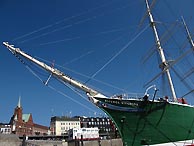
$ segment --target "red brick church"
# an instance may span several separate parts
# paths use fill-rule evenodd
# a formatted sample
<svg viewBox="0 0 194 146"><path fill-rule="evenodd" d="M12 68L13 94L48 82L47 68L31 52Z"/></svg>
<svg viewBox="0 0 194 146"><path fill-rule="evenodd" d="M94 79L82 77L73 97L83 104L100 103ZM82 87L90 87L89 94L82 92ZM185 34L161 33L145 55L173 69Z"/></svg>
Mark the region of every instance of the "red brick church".
<svg viewBox="0 0 194 146"><path fill-rule="evenodd" d="M23 114L23 110L21 104L21 99L19 96L19 99L17 107L15 108L13 116L11 118L10 123L12 131L12 133L16 134L20 136L27 135L25 136L36 135L47 135L48 133L49 128L48 127L37 124L36 125L33 121L33 118L31 113L29 114Z"/></svg>

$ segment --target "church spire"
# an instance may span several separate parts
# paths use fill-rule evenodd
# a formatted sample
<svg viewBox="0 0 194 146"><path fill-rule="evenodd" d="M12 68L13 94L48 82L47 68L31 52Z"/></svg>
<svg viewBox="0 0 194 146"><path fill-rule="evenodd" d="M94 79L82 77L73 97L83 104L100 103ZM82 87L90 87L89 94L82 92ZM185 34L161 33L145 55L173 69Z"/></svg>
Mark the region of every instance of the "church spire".
<svg viewBox="0 0 194 146"><path fill-rule="evenodd" d="M21 96L19 96L18 104L17 107L20 108L21 108Z"/></svg>

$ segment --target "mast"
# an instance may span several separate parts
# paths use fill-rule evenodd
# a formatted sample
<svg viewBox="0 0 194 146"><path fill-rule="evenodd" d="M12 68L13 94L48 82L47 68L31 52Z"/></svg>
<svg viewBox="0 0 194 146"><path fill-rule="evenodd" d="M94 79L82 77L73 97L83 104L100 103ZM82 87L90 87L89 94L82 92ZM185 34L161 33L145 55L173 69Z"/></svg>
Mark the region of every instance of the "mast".
<svg viewBox="0 0 194 146"><path fill-rule="evenodd" d="M19 54L20 55L32 62L36 64L48 72L52 75L65 82L85 92L86 92L89 97L94 97L96 95L100 95L101 97L105 97L104 95L93 89L77 81L66 75L62 72L57 69L47 65L44 63L40 61L39 61L31 56L22 51L18 48L16 48L12 45L8 45L10 44L7 42L3 42L4 45L15 55Z"/></svg>
<svg viewBox="0 0 194 146"><path fill-rule="evenodd" d="M161 46L160 40L158 34L155 24L153 17L151 13L150 6L149 8L148 0L145 0L148 14L150 21L151 26L153 30L155 38L157 48L162 62L160 66L162 70L165 70L166 67L168 67L168 64L164 54L164 52ZM167 68L165 72L166 72L167 77L169 84L173 99L173 101L177 101L176 95L172 80L170 72L168 68Z"/></svg>

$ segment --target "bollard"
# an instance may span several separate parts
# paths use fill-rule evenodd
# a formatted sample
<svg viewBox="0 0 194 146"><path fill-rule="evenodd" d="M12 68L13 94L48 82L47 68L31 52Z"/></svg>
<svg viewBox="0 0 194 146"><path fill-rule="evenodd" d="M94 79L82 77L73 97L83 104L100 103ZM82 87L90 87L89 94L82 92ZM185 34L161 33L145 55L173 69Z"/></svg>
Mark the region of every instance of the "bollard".
<svg viewBox="0 0 194 146"><path fill-rule="evenodd" d="M22 146L26 146L26 135L25 134L23 135Z"/></svg>
<svg viewBox="0 0 194 146"><path fill-rule="evenodd" d="M83 135L81 135L81 146L84 146L83 141Z"/></svg>

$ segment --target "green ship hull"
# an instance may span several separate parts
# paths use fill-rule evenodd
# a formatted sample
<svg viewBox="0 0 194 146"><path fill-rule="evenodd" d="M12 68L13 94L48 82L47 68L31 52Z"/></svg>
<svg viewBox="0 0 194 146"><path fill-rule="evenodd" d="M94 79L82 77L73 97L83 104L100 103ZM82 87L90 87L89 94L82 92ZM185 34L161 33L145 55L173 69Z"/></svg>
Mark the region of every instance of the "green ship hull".
<svg viewBox="0 0 194 146"><path fill-rule="evenodd" d="M186 104L177 103L173 103L165 101L148 101L150 100L145 101L138 99L123 100L119 99L101 98L94 98L98 100L98 106L106 112L112 119L115 123L118 129L120 134L123 141L123 146L130 146L149 145L165 143L172 143L179 141L184 141L194 139L194 108Z"/></svg>

